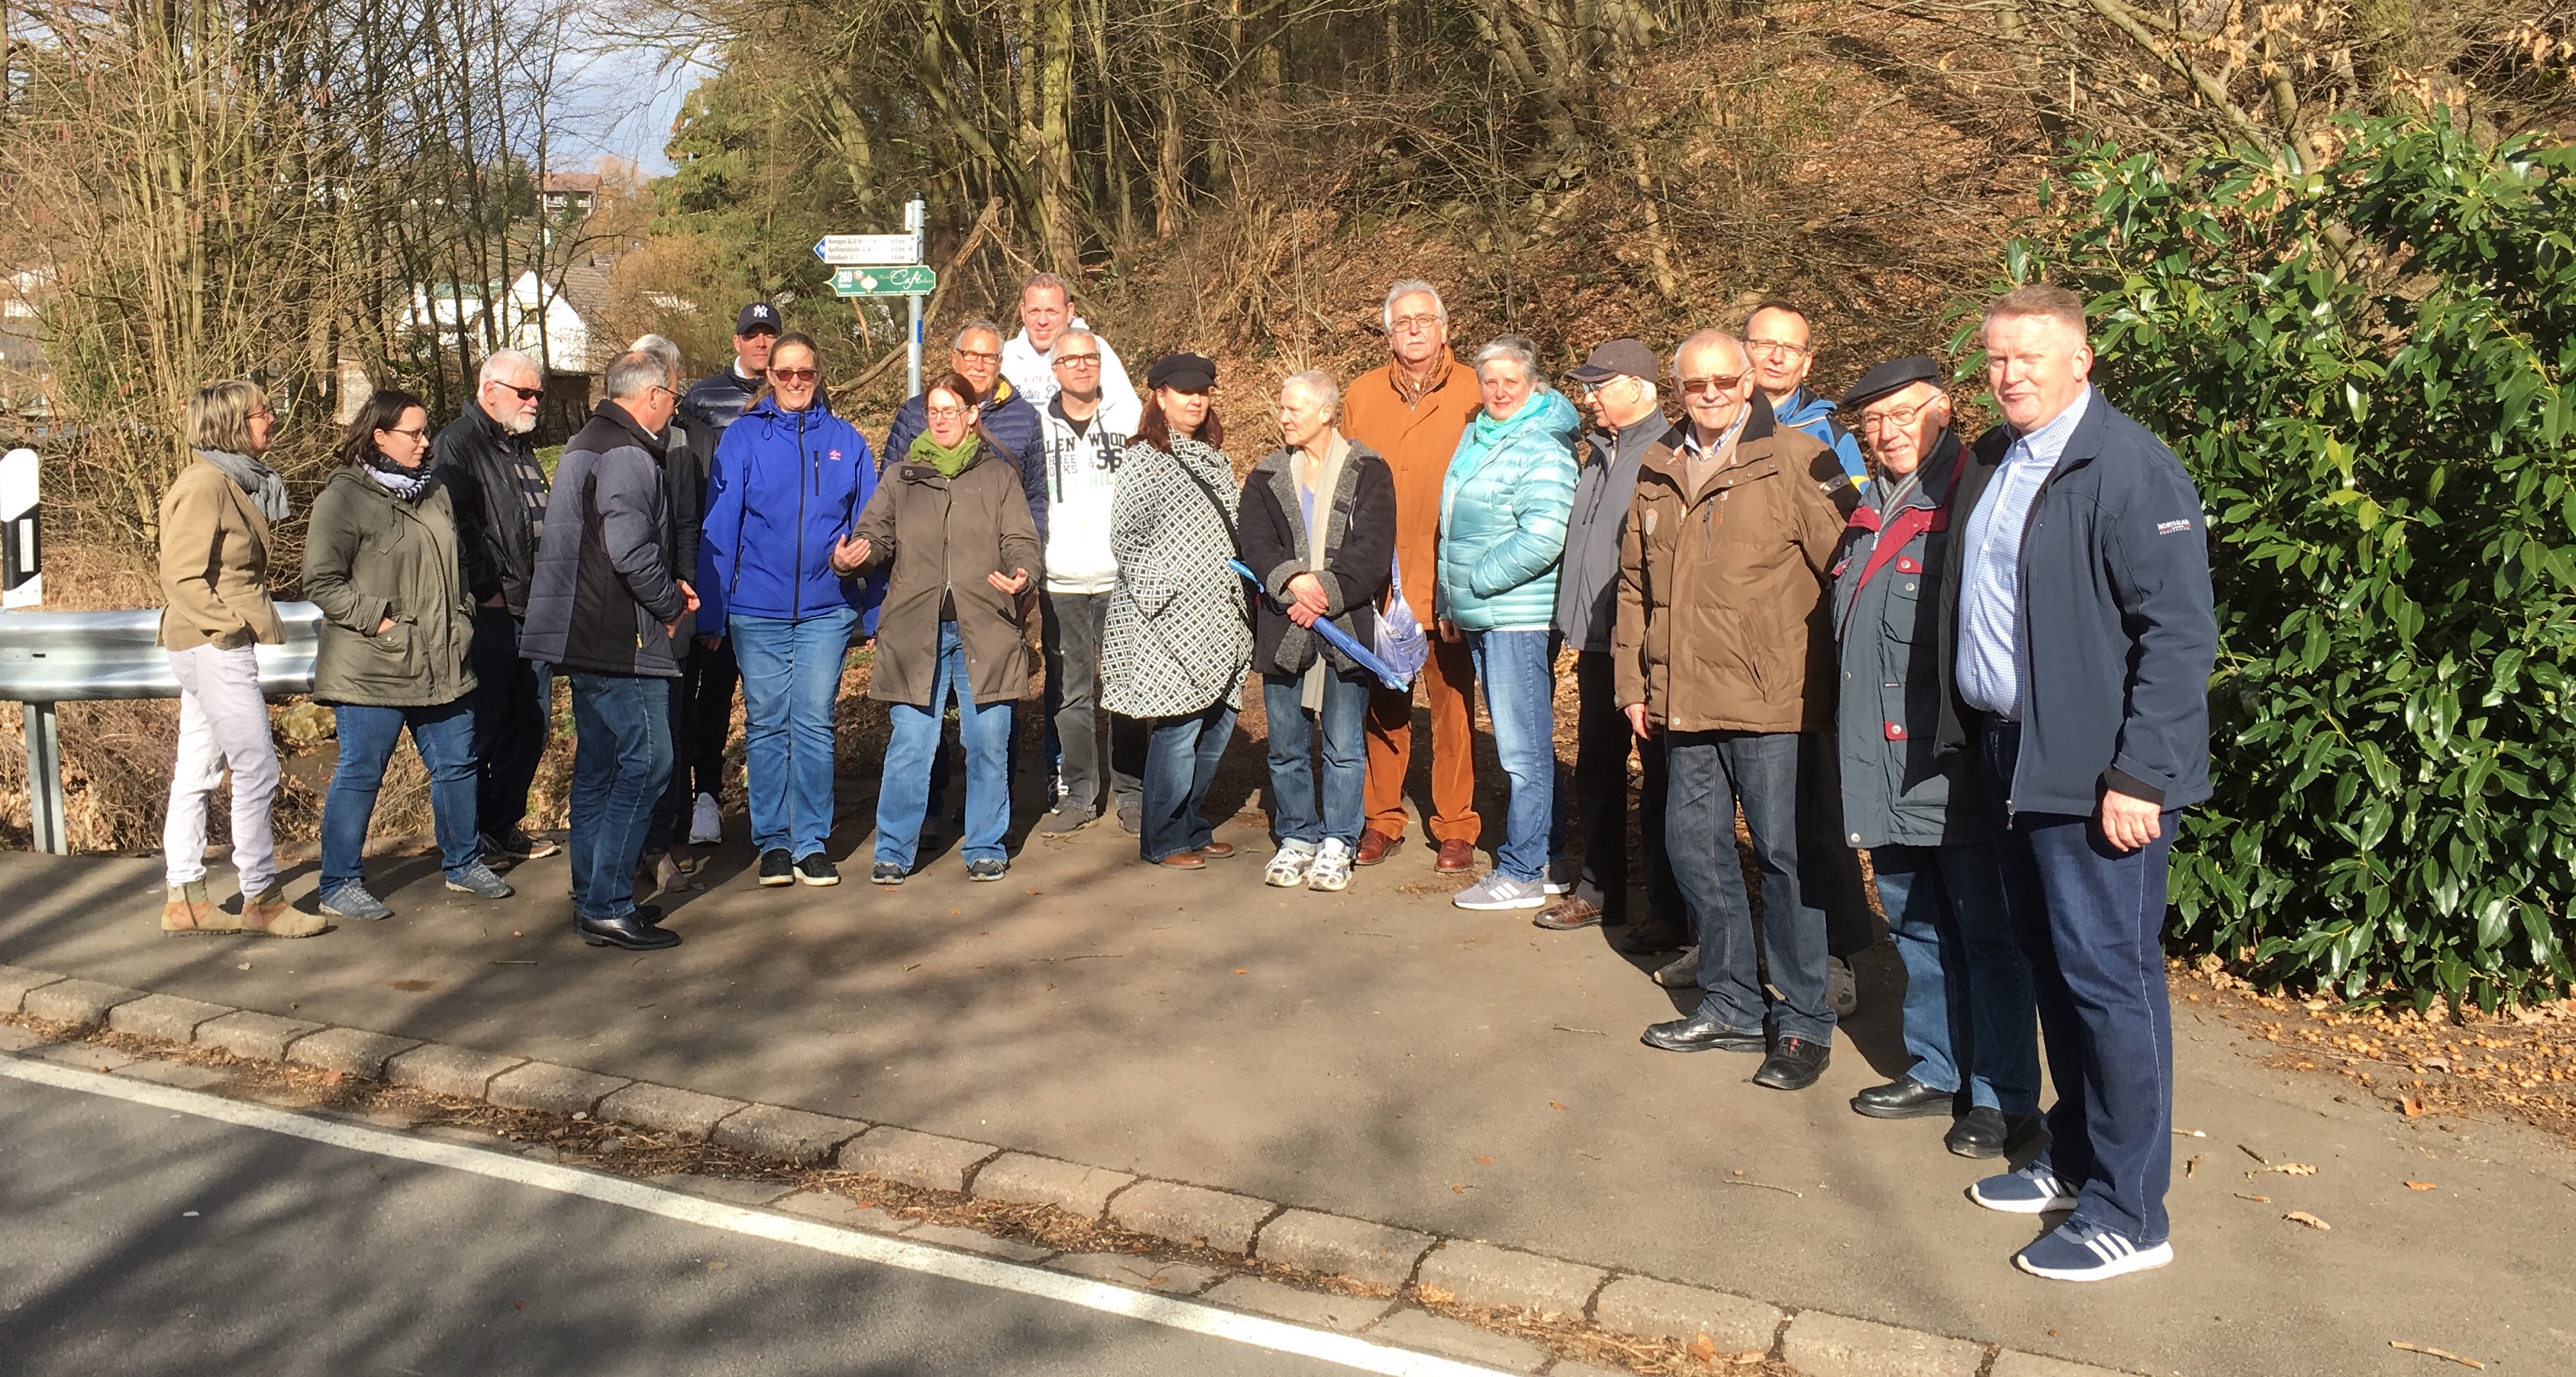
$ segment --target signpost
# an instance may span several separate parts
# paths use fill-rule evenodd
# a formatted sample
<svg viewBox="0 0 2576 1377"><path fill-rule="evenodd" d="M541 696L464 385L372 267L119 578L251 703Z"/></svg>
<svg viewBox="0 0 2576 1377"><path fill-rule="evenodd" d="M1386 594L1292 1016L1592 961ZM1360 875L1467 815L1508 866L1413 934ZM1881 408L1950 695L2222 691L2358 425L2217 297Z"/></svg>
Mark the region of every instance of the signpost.
<svg viewBox="0 0 2576 1377"><path fill-rule="evenodd" d="M38 454L22 447L0 457L0 611L39 607L42 598ZM57 713L52 702L22 703L32 841L37 851L67 855Z"/></svg>
<svg viewBox="0 0 2576 1377"><path fill-rule="evenodd" d="M936 271L922 264L872 268L844 267L835 269L833 283L835 293L842 297L912 296L926 295L935 289L937 282Z"/></svg>
<svg viewBox="0 0 2576 1377"><path fill-rule="evenodd" d="M813 251L822 262L833 267L891 265L918 263L922 254L918 232L893 234L865 234L827 235L818 240Z"/></svg>
<svg viewBox="0 0 2576 1377"><path fill-rule="evenodd" d="M814 244L813 252L821 262L834 268L832 288L837 296L849 298L904 296L910 301L907 355L908 397L921 393L924 298L937 288L937 273L922 263L926 216L926 200L917 194L906 203L903 233L825 235Z"/></svg>

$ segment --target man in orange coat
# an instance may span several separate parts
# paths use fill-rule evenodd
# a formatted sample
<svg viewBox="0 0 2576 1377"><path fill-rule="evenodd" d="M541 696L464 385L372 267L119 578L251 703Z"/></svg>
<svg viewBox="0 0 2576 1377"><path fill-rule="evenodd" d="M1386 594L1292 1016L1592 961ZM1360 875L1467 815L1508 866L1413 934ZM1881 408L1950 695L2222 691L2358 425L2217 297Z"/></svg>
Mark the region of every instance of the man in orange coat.
<svg viewBox="0 0 2576 1377"><path fill-rule="evenodd" d="M1351 441L1377 451L1392 469L1395 489L1397 566L1406 600L1425 629L1432 627L1442 483L1462 433L1482 405L1476 376L1449 351L1446 309L1431 283L1410 279L1393 284L1382 308L1392 361L1355 379L1345 392L1342 430ZM1438 849L1436 868L1443 873L1468 872L1482 824L1472 805L1472 661L1463 640L1441 640L1435 632L1420 683L1432 717L1431 808L1426 830ZM1401 846L1405 830L1403 791L1411 756L1413 695L1373 687L1366 722L1366 825L1354 860L1361 866L1377 864Z"/></svg>

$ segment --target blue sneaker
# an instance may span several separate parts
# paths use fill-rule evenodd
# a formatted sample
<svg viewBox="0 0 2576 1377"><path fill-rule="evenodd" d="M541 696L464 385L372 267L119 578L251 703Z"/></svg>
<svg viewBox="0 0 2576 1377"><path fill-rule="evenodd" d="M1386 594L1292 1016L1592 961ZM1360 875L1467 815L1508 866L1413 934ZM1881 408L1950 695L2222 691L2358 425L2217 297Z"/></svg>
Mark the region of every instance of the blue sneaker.
<svg viewBox="0 0 2576 1377"><path fill-rule="evenodd" d="M460 870L448 873L445 877L444 884L446 890L494 900L513 897L515 890L493 872L484 861L478 859Z"/></svg>
<svg viewBox="0 0 2576 1377"><path fill-rule="evenodd" d="M1970 1188L1969 1195L1974 1202L1987 1208L2008 1213L2035 1215L2074 1210L2079 1197L2076 1188L2059 1180L2048 1167L2035 1164L2018 1170L1981 1179Z"/></svg>
<svg viewBox="0 0 2576 1377"><path fill-rule="evenodd" d="M2169 1264L2175 1253L2169 1240L2146 1248L2125 1236L2109 1229L2069 1220L2015 1255L2015 1265L2033 1276L2064 1281L2098 1281Z"/></svg>
<svg viewBox="0 0 2576 1377"><path fill-rule="evenodd" d="M393 911L372 895L362 881L349 881L321 896L319 906L322 914L343 919L374 921L388 919Z"/></svg>

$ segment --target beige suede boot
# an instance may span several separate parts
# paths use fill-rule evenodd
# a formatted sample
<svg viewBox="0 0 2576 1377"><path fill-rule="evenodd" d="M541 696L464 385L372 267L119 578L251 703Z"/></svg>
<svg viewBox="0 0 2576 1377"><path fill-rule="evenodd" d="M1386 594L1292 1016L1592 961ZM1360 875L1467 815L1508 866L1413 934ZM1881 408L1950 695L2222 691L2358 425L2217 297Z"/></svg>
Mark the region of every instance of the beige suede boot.
<svg viewBox="0 0 2576 1377"><path fill-rule="evenodd" d="M222 911L210 898L204 880L168 888L162 919L164 935L232 932L240 930L240 920Z"/></svg>
<svg viewBox="0 0 2576 1377"><path fill-rule="evenodd" d="M240 930L252 934L289 938L310 937L324 930L328 922L322 915L299 912L290 906L281 883L273 881L256 899L245 895Z"/></svg>

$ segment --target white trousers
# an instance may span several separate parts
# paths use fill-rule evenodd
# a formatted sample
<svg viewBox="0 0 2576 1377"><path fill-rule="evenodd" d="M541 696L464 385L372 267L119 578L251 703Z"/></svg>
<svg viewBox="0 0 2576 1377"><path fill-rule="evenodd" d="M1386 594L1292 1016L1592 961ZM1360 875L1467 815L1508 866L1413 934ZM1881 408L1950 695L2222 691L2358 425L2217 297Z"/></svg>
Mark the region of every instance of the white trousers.
<svg viewBox="0 0 2576 1377"><path fill-rule="evenodd" d="M232 774L231 821L232 856L245 898L262 894L276 875L270 808L281 776L253 646L229 649L201 646L169 654L181 691L181 723L164 835L167 883L174 887L204 879L208 807L228 765Z"/></svg>

